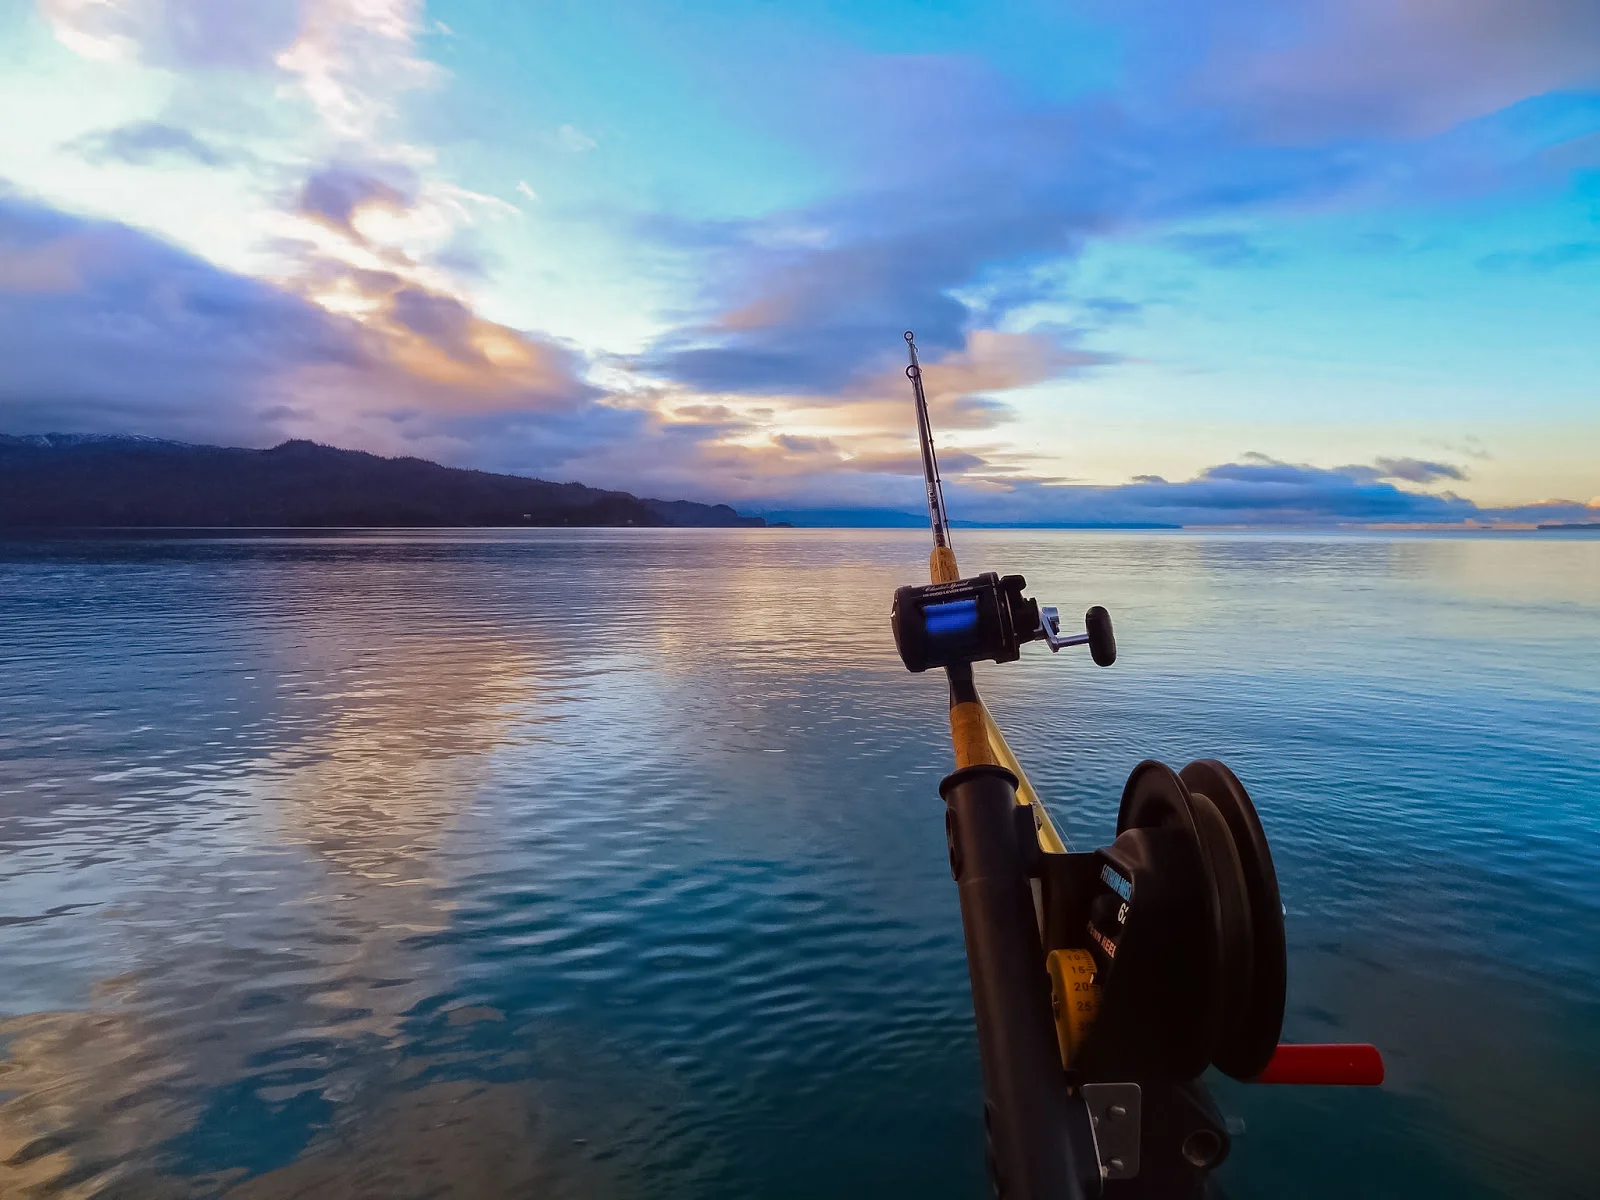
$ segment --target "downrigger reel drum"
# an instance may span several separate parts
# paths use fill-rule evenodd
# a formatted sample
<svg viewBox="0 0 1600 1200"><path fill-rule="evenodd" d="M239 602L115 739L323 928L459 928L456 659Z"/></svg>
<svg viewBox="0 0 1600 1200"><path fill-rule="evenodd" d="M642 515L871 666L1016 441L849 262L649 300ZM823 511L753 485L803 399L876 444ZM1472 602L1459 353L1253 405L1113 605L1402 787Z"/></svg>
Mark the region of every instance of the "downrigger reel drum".
<svg viewBox="0 0 1600 1200"><path fill-rule="evenodd" d="M1202 759L1177 772L1153 760L1136 766L1124 788L1115 842L1092 853L1093 879L1085 889L1082 869L1058 863L1044 876L1047 912L1056 919L1045 929L1057 978L1066 977L1060 956L1089 954L1099 994L1092 1034L1057 1020L1065 1061L1094 1076L1191 1079L1211 1064L1241 1081L1260 1076L1276 1050L1284 1012L1286 959L1283 913L1269 847L1257 813L1244 787L1225 765Z"/></svg>
<svg viewBox="0 0 1600 1200"><path fill-rule="evenodd" d="M1382 1059L1371 1045L1280 1046L1286 983L1284 915L1268 840L1246 788L1222 762L1201 758L1178 771L1149 759L1134 767L1123 790L1114 841L1088 853L1071 852L975 690L974 663L1016 661L1026 643L1043 640L1053 651L1084 644L1101 667L1117 659L1110 615L1098 605L1086 611L1083 634L1064 634L1058 611L1026 596L1023 576L992 573L962 579L956 568L914 340L906 334L934 547L929 560L931 584L897 589L890 620L900 658L912 673L943 668L949 684L950 724L957 769L941 783L951 870L958 889L982 1070L987 1160L995 1195L1010 1200L1203 1196L1208 1173L1230 1153L1229 1133L1200 1079L1209 1067L1255 1083L1377 1084L1383 1077Z"/></svg>

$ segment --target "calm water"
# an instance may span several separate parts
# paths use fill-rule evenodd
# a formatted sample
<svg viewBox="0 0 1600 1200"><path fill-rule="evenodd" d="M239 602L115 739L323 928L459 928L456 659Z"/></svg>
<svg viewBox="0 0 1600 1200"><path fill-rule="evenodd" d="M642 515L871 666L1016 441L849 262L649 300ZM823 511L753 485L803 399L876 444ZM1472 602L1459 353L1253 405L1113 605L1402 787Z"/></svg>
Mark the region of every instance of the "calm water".
<svg viewBox="0 0 1600 1200"><path fill-rule="evenodd" d="M560 531L226 540L0 543L0 1196L982 1197L975 1048L954 888L947 872L937 780L949 768L941 682L903 673L887 634L892 587L923 578L925 536L872 531ZM1080 849L1109 840L1121 781L1138 758L1223 757L1251 787L1277 854L1290 936L1289 1038L1378 1042L1391 1070L1383 1090L1254 1089L1220 1080L1218 1102L1246 1128L1221 1179L1232 1197L1595 1196L1600 1183L1600 540L1566 537L1368 537L961 532L963 565L1018 570L1066 611L1107 603L1123 653L1113 670L1035 649L979 679L1045 799Z"/></svg>

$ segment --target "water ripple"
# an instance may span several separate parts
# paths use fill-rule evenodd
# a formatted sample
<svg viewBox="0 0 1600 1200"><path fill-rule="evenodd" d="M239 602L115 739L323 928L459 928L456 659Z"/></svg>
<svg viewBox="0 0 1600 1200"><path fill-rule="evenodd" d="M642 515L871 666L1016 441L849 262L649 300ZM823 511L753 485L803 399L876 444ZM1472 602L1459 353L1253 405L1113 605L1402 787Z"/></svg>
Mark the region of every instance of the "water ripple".
<svg viewBox="0 0 1600 1200"><path fill-rule="evenodd" d="M970 1001L935 784L948 765L941 687L903 672L887 637L887 597L926 570L922 535L874 531L394 531L306 538L0 542L0 957L0 1196L696 1196L984 1195ZM1224 757L1250 785L1273 839L1290 923L1290 1037L1372 1039L1385 1048L1392 1080L1380 1093L1259 1091L1219 1082L1218 1100L1249 1129L1223 1174L1230 1195L1589 1195L1600 1164L1585 1122L1600 1108L1600 742L1600 543L1550 539L962 532L963 562L1018 571L1063 610L1105 602L1116 616L1122 659L1112 672L1033 652L982 684L1056 815L1082 848L1109 837L1123 778L1138 758Z"/></svg>

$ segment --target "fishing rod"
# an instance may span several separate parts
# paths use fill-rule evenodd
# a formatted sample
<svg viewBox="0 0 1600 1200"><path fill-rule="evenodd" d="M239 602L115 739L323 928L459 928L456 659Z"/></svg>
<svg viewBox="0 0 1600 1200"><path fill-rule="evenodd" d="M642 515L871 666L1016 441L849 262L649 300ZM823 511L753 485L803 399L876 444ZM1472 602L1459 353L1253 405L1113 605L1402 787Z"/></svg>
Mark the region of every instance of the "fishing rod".
<svg viewBox="0 0 1600 1200"><path fill-rule="evenodd" d="M1248 1083L1379 1084L1384 1076L1381 1055L1370 1045L1279 1045L1287 982L1284 914L1268 842L1249 793L1230 769L1214 759L1200 759L1177 771L1151 759L1135 765L1123 789L1114 842L1086 854L1071 852L975 688L973 664L1016 662L1025 643L1042 640L1053 652L1083 644L1101 668L1116 662L1111 616L1100 605L1087 610L1082 634L1063 634L1059 610L1024 595L1025 577L987 572L963 579L956 563L914 333L905 332L931 527L930 583L898 588L890 616L897 648L909 671L945 670L955 768L940 784L951 870L958 891L979 1046L988 1170L995 1197L1005 1200L1083 1200L1100 1196L1155 1200L1203 1196L1208 1176L1231 1152L1230 1134L1201 1077L1209 1066Z"/></svg>

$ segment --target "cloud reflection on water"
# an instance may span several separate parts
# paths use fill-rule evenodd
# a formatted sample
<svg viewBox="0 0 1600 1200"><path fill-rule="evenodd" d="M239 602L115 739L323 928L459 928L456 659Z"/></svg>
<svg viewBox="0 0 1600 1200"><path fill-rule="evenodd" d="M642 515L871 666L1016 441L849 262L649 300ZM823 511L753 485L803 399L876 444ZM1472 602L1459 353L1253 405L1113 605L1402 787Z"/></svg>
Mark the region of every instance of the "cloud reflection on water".
<svg viewBox="0 0 1600 1200"><path fill-rule="evenodd" d="M840 1181L953 1195L981 1186L968 999L934 786L946 763L939 681L905 675L887 639L887 595L925 570L923 533L772 530L473 533L7 548L0 605L16 634L5 648L0 883L9 976L0 1126L0 1188L51 1185L70 1196L421 1194L429 1187L581 1196L815 1194ZM1297 1134L1306 1121L1381 1140L1404 1178L1490 1188L1515 1178L1570 1192L1588 1160L1556 1143L1585 1099L1591 1030L1594 815L1581 781L1592 758L1595 544L1529 539L957 532L963 565L1024 570L1035 593L1071 608L1108 603L1124 650L1116 671L1035 653L983 682L1043 793L1082 845L1108 835L1120 783L1137 757L1221 754L1247 779L1271 831L1291 912L1292 1036L1372 1036L1394 1055L1394 1085L1374 1100L1249 1094L1249 1148L1230 1169L1243 1195L1285 1194L1285 1179L1358 1187L1361 1171ZM1526 1058L1519 1071L1459 1047L1493 1042L1513 1027ZM1515 962L1523 982L1486 1007L1474 990ZM1531 896L1525 870L1537 857L1545 888Z"/></svg>

